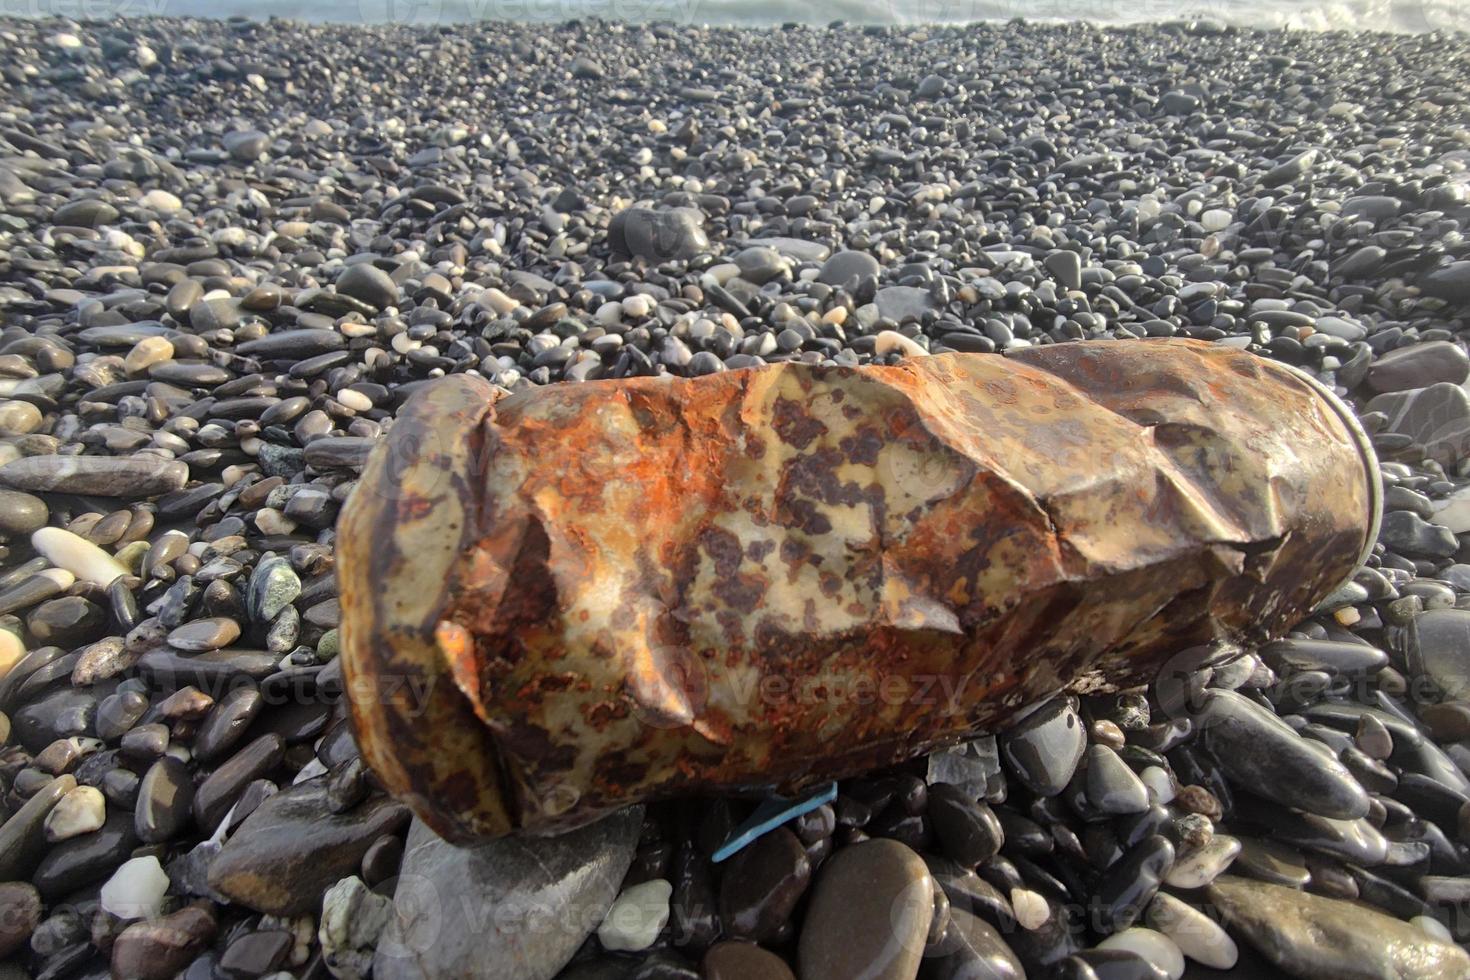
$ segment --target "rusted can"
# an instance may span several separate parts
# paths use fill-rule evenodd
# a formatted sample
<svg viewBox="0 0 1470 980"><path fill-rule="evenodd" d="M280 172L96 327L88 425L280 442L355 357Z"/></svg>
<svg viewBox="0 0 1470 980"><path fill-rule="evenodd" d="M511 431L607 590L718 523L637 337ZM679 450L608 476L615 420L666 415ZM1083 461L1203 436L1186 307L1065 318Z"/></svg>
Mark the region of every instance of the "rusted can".
<svg viewBox="0 0 1470 980"><path fill-rule="evenodd" d="M913 757L1000 724L1022 707L1057 693L1145 683L1176 650L1219 641L1262 642L1291 626L1352 573L1375 543L1381 490L1372 450L1348 408L1294 369L1220 345L1172 341L1078 343L1030 348L1007 357L953 353L849 370L786 363L692 379L640 378L538 388L509 396L476 377L450 376L413 394L370 459L338 527L344 674L362 755L386 785L445 837L558 831L633 801L696 793L798 788Z"/></svg>

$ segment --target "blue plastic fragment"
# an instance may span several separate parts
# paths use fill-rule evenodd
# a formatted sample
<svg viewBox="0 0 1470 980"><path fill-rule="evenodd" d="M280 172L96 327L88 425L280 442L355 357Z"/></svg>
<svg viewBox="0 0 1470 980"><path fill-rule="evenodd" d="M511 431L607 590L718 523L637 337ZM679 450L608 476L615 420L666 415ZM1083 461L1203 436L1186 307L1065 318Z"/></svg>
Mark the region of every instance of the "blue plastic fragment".
<svg viewBox="0 0 1470 980"><path fill-rule="evenodd" d="M712 862L720 863L742 850L763 835L800 816L834 800L837 795L837 782L831 782L813 788L798 796L790 799L777 795L773 795L762 801L748 819L735 829L722 845L713 853Z"/></svg>

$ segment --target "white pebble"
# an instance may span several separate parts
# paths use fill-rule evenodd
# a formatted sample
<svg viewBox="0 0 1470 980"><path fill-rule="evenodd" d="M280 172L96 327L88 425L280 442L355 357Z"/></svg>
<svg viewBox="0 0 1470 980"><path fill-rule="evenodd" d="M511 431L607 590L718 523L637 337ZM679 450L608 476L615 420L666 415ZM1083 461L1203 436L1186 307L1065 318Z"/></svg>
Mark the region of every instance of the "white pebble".
<svg viewBox="0 0 1470 980"><path fill-rule="evenodd" d="M1409 920L1411 924L1415 925L1430 936L1447 944L1453 944L1455 941L1449 929L1440 921L1429 916L1420 915L1414 917Z"/></svg>
<svg viewBox="0 0 1470 980"><path fill-rule="evenodd" d="M1464 488L1435 503L1432 522L1447 527L1457 534L1470 531L1470 488Z"/></svg>
<svg viewBox="0 0 1470 980"><path fill-rule="evenodd" d="M621 322L622 314L622 304L615 301L609 301L600 305L594 315L597 322L606 326L616 325Z"/></svg>
<svg viewBox="0 0 1470 980"><path fill-rule="evenodd" d="M624 315L635 319L645 317L651 313L654 304L651 298L643 294L636 294L625 299L621 303L621 308Z"/></svg>
<svg viewBox="0 0 1470 980"><path fill-rule="evenodd" d="M254 522L260 531L268 535L290 535L296 528L295 522L286 517L281 511L268 507L262 507L254 514Z"/></svg>
<svg viewBox="0 0 1470 980"><path fill-rule="evenodd" d="M18 635L7 629L0 629L0 680L4 677L17 662L25 656L25 648Z"/></svg>
<svg viewBox="0 0 1470 980"><path fill-rule="evenodd" d="M102 886L100 898L102 909L124 920L152 918L160 914L163 899L170 882L156 856L132 858L121 865L109 880Z"/></svg>
<svg viewBox="0 0 1470 980"><path fill-rule="evenodd" d="M102 586L107 586L119 576L127 574L127 570L115 559L99 547L72 533L61 528L45 527L34 532L31 539L33 548L53 564L80 579Z"/></svg>
<svg viewBox="0 0 1470 980"><path fill-rule="evenodd" d="M1165 877L1165 883L1171 887L1188 890L1203 887L1211 882L1229 867L1241 850L1240 841L1225 834L1216 834L1207 842L1197 849L1185 853L1176 862Z"/></svg>
<svg viewBox="0 0 1470 980"><path fill-rule="evenodd" d="M359 980L369 974L376 945L383 930L394 916L392 899L371 892L360 878L353 876L339 881L324 893L320 927L316 933L329 969L338 980Z"/></svg>
<svg viewBox="0 0 1470 980"><path fill-rule="evenodd" d="M0 402L0 436L18 436L33 433L41 426L44 417L36 406L28 402L16 400Z"/></svg>
<svg viewBox="0 0 1470 980"><path fill-rule="evenodd" d="M144 207L154 211L173 212L181 210L183 206L182 202L177 196L170 192L162 189L152 189L142 196L139 203Z"/></svg>
<svg viewBox="0 0 1470 980"><path fill-rule="evenodd" d="M881 356L896 352L906 357L916 357L925 356L929 353L916 341L894 330L879 331L875 338L875 353Z"/></svg>
<svg viewBox="0 0 1470 980"><path fill-rule="evenodd" d="M1030 889L1012 888L1009 896L1017 923L1029 931L1041 928L1048 920L1050 913L1049 905L1044 896Z"/></svg>
<svg viewBox="0 0 1470 980"><path fill-rule="evenodd" d="M1204 212L1199 219L1204 230L1208 232L1222 231L1230 225L1232 218L1230 212L1220 209L1212 209Z"/></svg>
<svg viewBox="0 0 1470 980"><path fill-rule="evenodd" d="M1205 966L1223 970L1231 969L1237 963L1238 951L1235 943L1220 925L1199 910L1166 893L1158 893L1146 911L1145 918L1149 925L1172 940L1187 957Z"/></svg>
<svg viewBox="0 0 1470 980"><path fill-rule="evenodd" d="M75 49L82 46L82 41L74 34L62 32L53 35L50 39L52 44L57 47L63 49Z"/></svg>
<svg viewBox="0 0 1470 980"><path fill-rule="evenodd" d="M141 374L153 365L169 361L174 355L175 351L172 343L166 337L154 336L144 338L137 342L124 358L124 366L128 373L134 375Z"/></svg>
<svg viewBox="0 0 1470 980"><path fill-rule="evenodd" d="M63 796L47 816L44 825L46 839L51 842L59 842L100 829L104 825L105 811L105 798L99 789L89 786L77 786Z"/></svg>
<svg viewBox="0 0 1470 980"><path fill-rule="evenodd" d="M374 406L371 400L365 393L352 389L342 389L336 394L337 401L344 406L356 412L364 412L369 410Z"/></svg>
<svg viewBox="0 0 1470 980"><path fill-rule="evenodd" d="M1186 967L1181 949L1170 938L1152 929L1140 927L1131 927L1109 937L1097 945L1101 949L1120 949L1133 952L1163 971L1170 980L1180 980Z"/></svg>
<svg viewBox="0 0 1470 980"><path fill-rule="evenodd" d="M497 288L491 287L481 292L477 300L480 305L490 309L502 316L507 315L519 305L517 301L513 299Z"/></svg>
<svg viewBox="0 0 1470 980"><path fill-rule="evenodd" d="M1151 803L1155 805L1163 805L1168 803L1175 797L1175 790L1173 781L1169 774L1161 768L1156 766L1148 766L1138 775L1148 790Z"/></svg>
<svg viewBox="0 0 1470 980"><path fill-rule="evenodd" d="M614 901L598 930L598 938L607 950L639 951L651 946L668 920L669 914L669 901L672 891L671 883L663 879L655 879L628 888Z"/></svg>

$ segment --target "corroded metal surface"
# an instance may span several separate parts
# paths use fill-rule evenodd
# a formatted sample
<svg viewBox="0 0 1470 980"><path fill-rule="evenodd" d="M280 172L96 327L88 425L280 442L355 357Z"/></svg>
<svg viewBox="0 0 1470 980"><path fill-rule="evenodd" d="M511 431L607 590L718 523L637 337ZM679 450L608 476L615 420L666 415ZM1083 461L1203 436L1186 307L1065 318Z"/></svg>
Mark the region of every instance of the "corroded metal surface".
<svg viewBox="0 0 1470 980"><path fill-rule="evenodd" d="M344 672L364 759L440 833L457 837L570 827L632 800L775 785L789 789L909 758L991 725L1051 693L1146 682L1176 650L1215 641L1256 641L1279 634L1350 574L1372 539L1377 489L1371 454L1343 408L1312 382L1278 364L1214 344L1085 342L1028 349L1013 357L951 354L862 369L825 369L790 363L694 379L644 378L543 388L507 397L478 378L448 377L413 397L372 459L344 514L339 533Z"/></svg>

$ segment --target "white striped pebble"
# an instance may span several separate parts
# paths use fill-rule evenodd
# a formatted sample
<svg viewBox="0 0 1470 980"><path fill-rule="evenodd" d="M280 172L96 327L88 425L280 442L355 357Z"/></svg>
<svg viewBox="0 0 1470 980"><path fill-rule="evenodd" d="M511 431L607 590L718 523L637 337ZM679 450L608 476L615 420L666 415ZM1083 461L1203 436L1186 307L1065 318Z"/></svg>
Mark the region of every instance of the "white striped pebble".
<svg viewBox="0 0 1470 980"><path fill-rule="evenodd" d="M101 548L70 532L60 528L46 527L34 531L31 540L34 549L57 567L66 571L78 578L102 586L107 586L119 576L127 574L127 569Z"/></svg>
<svg viewBox="0 0 1470 980"><path fill-rule="evenodd" d="M1224 970L1230 969L1237 963L1238 951L1235 943L1220 925L1199 910L1166 893L1158 893L1145 913L1145 920L1148 925L1173 940L1185 956L1207 967Z"/></svg>

